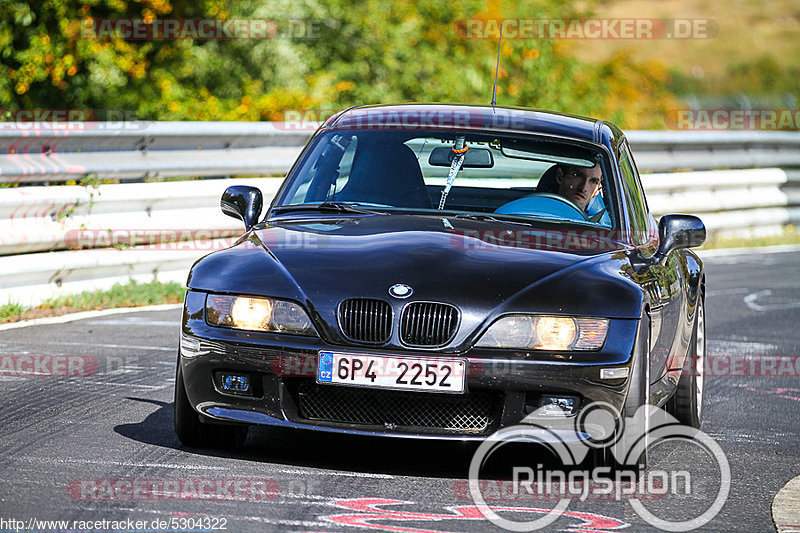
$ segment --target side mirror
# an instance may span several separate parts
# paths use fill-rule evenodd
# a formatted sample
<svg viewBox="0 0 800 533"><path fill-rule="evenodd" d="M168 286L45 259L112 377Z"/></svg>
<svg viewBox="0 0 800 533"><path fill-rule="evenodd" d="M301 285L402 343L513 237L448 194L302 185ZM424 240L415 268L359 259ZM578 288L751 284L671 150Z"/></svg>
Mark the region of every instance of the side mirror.
<svg viewBox="0 0 800 533"><path fill-rule="evenodd" d="M676 214L669 214L662 217L659 223L659 233L660 241L658 249L653 257L655 261L660 262L673 250L700 246L706 240L706 230L704 225L700 218L692 215Z"/></svg>
<svg viewBox="0 0 800 533"><path fill-rule="evenodd" d="M263 199L261 191L255 187L239 185L228 187L223 194L220 203L221 209L224 214L243 221L248 231L256 224L261 213L263 205Z"/></svg>

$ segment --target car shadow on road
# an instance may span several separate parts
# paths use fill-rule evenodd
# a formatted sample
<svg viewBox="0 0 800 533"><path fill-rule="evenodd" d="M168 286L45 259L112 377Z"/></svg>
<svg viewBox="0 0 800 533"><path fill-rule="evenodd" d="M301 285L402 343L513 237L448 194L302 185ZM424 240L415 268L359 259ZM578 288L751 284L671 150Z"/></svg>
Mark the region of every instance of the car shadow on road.
<svg viewBox="0 0 800 533"><path fill-rule="evenodd" d="M159 407L139 423L117 425L113 431L124 437L146 444L182 450L188 453L212 457L227 458L293 466L357 472L426 477L453 478L467 478L471 459L479 444L474 442L427 440L385 437L369 437L333 434L284 428L251 427L243 447L234 451L191 448L180 443L173 430L173 404L145 398L127 397L131 401L151 403ZM492 477L507 478L509 474L508 465L544 463L546 465L552 462L546 450L528 447L500 451L489 466Z"/></svg>

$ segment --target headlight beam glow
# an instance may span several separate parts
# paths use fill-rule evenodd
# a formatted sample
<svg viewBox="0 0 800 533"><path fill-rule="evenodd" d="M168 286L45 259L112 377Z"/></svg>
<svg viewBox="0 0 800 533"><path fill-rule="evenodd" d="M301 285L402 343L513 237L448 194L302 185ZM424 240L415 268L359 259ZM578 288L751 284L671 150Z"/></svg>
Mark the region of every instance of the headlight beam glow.
<svg viewBox="0 0 800 533"><path fill-rule="evenodd" d="M479 340L476 346L483 347L519 349L531 349L555 351L580 351L597 350L604 344L608 330L609 320L604 318L558 316L550 315L530 315L518 314L504 316L493 323Z"/></svg>

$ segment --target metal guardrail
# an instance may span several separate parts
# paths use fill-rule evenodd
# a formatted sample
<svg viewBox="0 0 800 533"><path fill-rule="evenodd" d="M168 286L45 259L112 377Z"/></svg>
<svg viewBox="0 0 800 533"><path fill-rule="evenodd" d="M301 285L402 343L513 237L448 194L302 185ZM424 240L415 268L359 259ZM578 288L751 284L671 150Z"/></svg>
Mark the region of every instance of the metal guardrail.
<svg viewBox="0 0 800 533"><path fill-rule="evenodd" d="M65 123L63 129L52 123L50 128L26 129L17 123L13 129L0 129L0 182L59 182L82 179L90 174L103 178L127 179L285 174L310 136L310 130L298 131L282 123L262 122L177 122L143 122L109 123L87 122Z"/></svg>
<svg viewBox="0 0 800 533"><path fill-rule="evenodd" d="M626 133L640 171L655 172L689 170L738 169L777 167L800 167L800 132L708 131L628 131Z"/></svg>
<svg viewBox="0 0 800 533"><path fill-rule="evenodd" d="M0 189L0 304L10 300L32 305L51 295L111 286L114 281L156 279L184 281L189 266L206 252L226 246L241 230L240 223L221 214L218 201L225 187L245 180L211 179L187 182L133 183L90 186L28 186ZM76 180L90 174L100 178L133 179L169 177L285 174L312 132L277 123L155 123L129 123L114 129L98 123L84 123L82 128L67 130L0 130L0 181L34 183ZM783 225L800 223L800 169L800 133L628 131L640 171L693 171L642 174L650 208L657 216L670 212L699 213L712 235L744 235L779 231ZM281 183L278 178L246 179L262 189L268 203ZM127 244L149 243L131 248Z"/></svg>
<svg viewBox="0 0 800 533"><path fill-rule="evenodd" d="M65 123L62 129L53 124L49 128L27 129L16 123L14 128L0 128L0 182L54 182L80 179L88 175L129 180L150 178L252 175L275 175L285 173L309 138L316 123L244 122L131 122L109 123L85 122ZM641 171L706 170L720 168L800 167L800 132L630 131L627 134Z"/></svg>
<svg viewBox="0 0 800 533"><path fill-rule="evenodd" d="M13 254L115 245L127 246L125 239L138 236L139 242L153 238L160 240L184 240L209 233L216 237L224 237L240 233L242 224L222 214L219 208L219 200L227 185L246 184L260 187L268 201L274 195L281 182L281 178L250 178L252 179L207 180L155 183L109 184L93 188L81 186L41 186L0 189L0 256Z"/></svg>

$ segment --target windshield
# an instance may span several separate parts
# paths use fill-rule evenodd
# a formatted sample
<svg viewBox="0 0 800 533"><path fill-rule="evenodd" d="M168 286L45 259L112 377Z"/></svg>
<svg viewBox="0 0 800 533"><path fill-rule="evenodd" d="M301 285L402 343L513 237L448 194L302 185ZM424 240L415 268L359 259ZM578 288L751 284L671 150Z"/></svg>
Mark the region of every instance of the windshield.
<svg viewBox="0 0 800 533"><path fill-rule="evenodd" d="M449 215L479 215L486 219L522 219L577 223L611 227L614 219L607 176L607 164L602 152L584 146L550 140L469 132L344 130L327 132L318 136L275 204L273 211L344 209L351 208L351 212L437 212Z"/></svg>

